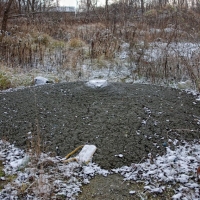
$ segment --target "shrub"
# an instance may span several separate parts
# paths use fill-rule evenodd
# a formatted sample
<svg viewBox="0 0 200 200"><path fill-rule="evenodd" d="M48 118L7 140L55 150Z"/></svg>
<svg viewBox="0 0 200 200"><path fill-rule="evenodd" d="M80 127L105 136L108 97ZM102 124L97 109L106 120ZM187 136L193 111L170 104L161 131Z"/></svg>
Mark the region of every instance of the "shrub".
<svg viewBox="0 0 200 200"><path fill-rule="evenodd" d="M37 43L41 44L45 46L48 46L50 42L51 39L49 35L40 33L37 34L33 36L34 38L34 42Z"/></svg>
<svg viewBox="0 0 200 200"><path fill-rule="evenodd" d="M173 12L177 9L175 7L169 4L167 4L164 8L164 10L166 10L170 12Z"/></svg>
<svg viewBox="0 0 200 200"><path fill-rule="evenodd" d="M65 46L65 42L56 40L53 40L51 43L51 48L64 48Z"/></svg>
<svg viewBox="0 0 200 200"><path fill-rule="evenodd" d="M150 10L145 13L145 17L156 17L157 15L157 10L156 9L152 9Z"/></svg>
<svg viewBox="0 0 200 200"><path fill-rule="evenodd" d="M69 47L74 48L82 47L84 42L82 40L78 38L72 38L69 42Z"/></svg>
<svg viewBox="0 0 200 200"><path fill-rule="evenodd" d="M7 89L11 87L11 81L9 79L5 74L1 73L0 74L0 90L2 90Z"/></svg>

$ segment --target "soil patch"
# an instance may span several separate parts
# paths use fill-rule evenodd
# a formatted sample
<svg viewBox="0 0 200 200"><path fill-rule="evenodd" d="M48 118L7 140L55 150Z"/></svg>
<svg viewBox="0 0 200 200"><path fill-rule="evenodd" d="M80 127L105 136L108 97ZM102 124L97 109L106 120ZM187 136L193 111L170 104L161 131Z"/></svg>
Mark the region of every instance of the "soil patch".
<svg viewBox="0 0 200 200"><path fill-rule="evenodd" d="M42 139L42 149L46 152L51 151L57 154L56 147L58 147L61 156L64 156L80 145L87 144L93 144L97 146L97 150L94 156L93 160L103 168L110 169L119 167L133 163L137 163L151 152L153 156L164 153L170 139L186 140L188 141L199 138L199 126L197 122L200 118L200 102L195 100L194 96L182 91L175 89L151 85L136 84L110 83L105 88L91 88L86 86L85 82L69 83L53 84L22 89L16 91L0 93L0 137L6 139L11 142L15 142L17 146L27 148L27 133L31 132L35 134L39 133Z"/></svg>

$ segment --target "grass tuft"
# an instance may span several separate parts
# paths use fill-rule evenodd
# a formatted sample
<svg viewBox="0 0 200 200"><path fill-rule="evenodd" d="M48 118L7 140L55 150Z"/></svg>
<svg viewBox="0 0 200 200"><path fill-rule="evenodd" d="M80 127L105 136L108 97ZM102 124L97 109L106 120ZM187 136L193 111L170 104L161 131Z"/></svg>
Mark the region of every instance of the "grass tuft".
<svg viewBox="0 0 200 200"><path fill-rule="evenodd" d="M83 46L84 44L84 42L79 38L72 38L69 42L69 47L72 48L78 48Z"/></svg>
<svg viewBox="0 0 200 200"><path fill-rule="evenodd" d="M10 88L11 86L11 82L8 76L5 74L1 72L0 73L0 90L4 90Z"/></svg>

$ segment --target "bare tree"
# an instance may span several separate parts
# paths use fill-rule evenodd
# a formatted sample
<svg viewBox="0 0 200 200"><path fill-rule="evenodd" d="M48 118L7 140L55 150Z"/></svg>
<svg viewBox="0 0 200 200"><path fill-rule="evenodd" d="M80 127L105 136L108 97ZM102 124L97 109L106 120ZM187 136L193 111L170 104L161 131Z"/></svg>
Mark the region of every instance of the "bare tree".
<svg viewBox="0 0 200 200"><path fill-rule="evenodd" d="M109 19L109 15L108 4L108 0L105 0L105 7L106 19L106 23L108 27Z"/></svg>
<svg viewBox="0 0 200 200"><path fill-rule="evenodd" d="M141 9L143 15L144 12L144 0L141 0Z"/></svg>
<svg viewBox="0 0 200 200"><path fill-rule="evenodd" d="M1 28L2 32L2 37L1 35L0 41L1 41L5 34L5 32L7 29L7 22L9 17L9 13L13 2L14 2L14 0L10 0L8 1L3 14L2 24Z"/></svg>
<svg viewBox="0 0 200 200"><path fill-rule="evenodd" d="M60 0L55 0L55 3L58 8L60 5Z"/></svg>

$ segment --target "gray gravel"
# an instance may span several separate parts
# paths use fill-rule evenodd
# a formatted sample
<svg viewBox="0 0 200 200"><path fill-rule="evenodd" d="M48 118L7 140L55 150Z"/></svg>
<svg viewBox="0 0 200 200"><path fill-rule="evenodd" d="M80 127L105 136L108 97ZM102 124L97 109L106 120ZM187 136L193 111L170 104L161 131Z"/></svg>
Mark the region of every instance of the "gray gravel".
<svg viewBox="0 0 200 200"><path fill-rule="evenodd" d="M31 131L34 134L40 133L43 145L42 148L45 152L51 151L56 153L56 147L59 147L60 155L64 156L80 145L87 144L94 144L98 147L93 160L103 168L108 169L129 165L134 162L138 162L151 151L154 155L164 153L166 144L168 146L168 139L190 140L199 139L199 131L200 125L196 124L200 118L200 102L195 100L195 96L188 94L185 92L175 89L151 85L135 84L111 83L106 87L94 89L86 86L85 82L70 83L52 84L42 86L32 87L10 92L0 92L0 137L11 142L15 142L17 146L27 148L27 133Z"/></svg>

